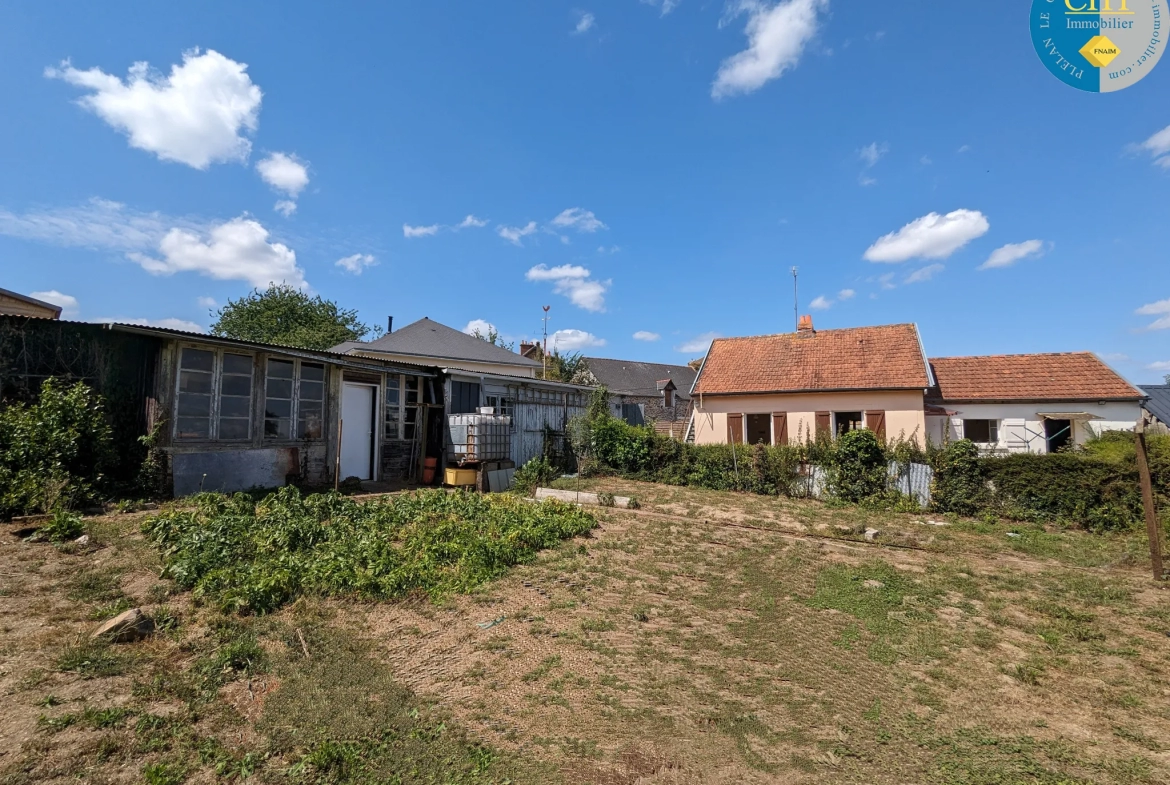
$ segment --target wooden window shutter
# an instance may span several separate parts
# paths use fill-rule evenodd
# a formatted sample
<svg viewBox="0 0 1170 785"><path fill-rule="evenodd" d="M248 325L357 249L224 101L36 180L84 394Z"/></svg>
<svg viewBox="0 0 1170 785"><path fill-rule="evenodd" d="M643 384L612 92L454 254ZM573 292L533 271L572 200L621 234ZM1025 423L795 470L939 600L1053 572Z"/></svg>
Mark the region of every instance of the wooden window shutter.
<svg viewBox="0 0 1170 785"><path fill-rule="evenodd" d="M773 413L772 417L773 421L773 443L776 445L788 445L787 417L787 413Z"/></svg>
<svg viewBox="0 0 1170 785"><path fill-rule="evenodd" d="M822 433L832 436L831 412L825 411L819 411L815 413L816 433L818 436Z"/></svg>
<svg viewBox="0 0 1170 785"><path fill-rule="evenodd" d="M881 410L874 410L865 412L866 426L869 430L873 431L879 440L884 440L886 437L886 430L885 411Z"/></svg>
<svg viewBox="0 0 1170 785"><path fill-rule="evenodd" d="M742 414L727 414L728 426L728 443L733 443L742 444L744 439L744 423Z"/></svg>

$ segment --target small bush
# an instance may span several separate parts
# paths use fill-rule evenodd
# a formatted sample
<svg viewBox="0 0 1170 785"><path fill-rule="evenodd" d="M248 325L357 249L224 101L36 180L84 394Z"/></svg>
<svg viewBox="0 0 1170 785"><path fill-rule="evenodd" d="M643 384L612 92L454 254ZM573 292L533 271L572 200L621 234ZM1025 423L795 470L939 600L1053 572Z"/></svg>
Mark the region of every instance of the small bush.
<svg viewBox="0 0 1170 785"><path fill-rule="evenodd" d="M842 500L856 503L881 495L885 491L888 473L886 458L875 434L871 431L863 429L848 432L839 437L830 467L830 490L834 496Z"/></svg>
<svg viewBox="0 0 1170 785"><path fill-rule="evenodd" d="M519 468L514 474L512 491L529 496L536 488L548 485L559 476L559 473L544 456L530 460Z"/></svg>
<svg viewBox="0 0 1170 785"><path fill-rule="evenodd" d="M0 517L54 510L60 508L77 508L100 501L107 486L105 472L113 461L112 434L101 399L82 382L69 386L49 378L42 385L38 402L31 405L14 403L0 409Z"/></svg>
<svg viewBox="0 0 1170 785"><path fill-rule="evenodd" d="M55 543L67 542L78 538L84 533L85 529L84 523L81 517L65 510L58 509L54 513L50 521L39 530L38 534Z"/></svg>
<svg viewBox="0 0 1170 785"><path fill-rule="evenodd" d="M990 505L1005 516L1020 520L1055 521L1079 524L1096 531L1118 530L1132 527L1141 521L1143 513L1136 465L1119 464L1072 452L1051 454L1019 454L981 459L981 463L993 490Z"/></svg>
<svg viewBox="0 0 1170 785"><path fill-rule="evenodd" d="M931 499L933 508L939 512L952 512L962 515L974 515L987 504L988 496L986 473L975 444L965 439L948 444L936 458L934 465L934 482Z"/></svg>

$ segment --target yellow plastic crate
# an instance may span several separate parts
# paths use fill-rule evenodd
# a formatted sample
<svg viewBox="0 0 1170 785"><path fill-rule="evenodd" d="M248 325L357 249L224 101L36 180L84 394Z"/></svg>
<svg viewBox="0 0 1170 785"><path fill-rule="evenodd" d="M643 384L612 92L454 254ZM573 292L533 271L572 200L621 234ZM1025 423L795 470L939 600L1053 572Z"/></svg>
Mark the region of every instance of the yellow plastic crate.
<svg viewBox="0 0 1170 785"><path fill-rule="evenodd" d="M477 471L473 469L447 468L445 471L445 484L452 486L472 486L476 485L477 479Z"/></svg>

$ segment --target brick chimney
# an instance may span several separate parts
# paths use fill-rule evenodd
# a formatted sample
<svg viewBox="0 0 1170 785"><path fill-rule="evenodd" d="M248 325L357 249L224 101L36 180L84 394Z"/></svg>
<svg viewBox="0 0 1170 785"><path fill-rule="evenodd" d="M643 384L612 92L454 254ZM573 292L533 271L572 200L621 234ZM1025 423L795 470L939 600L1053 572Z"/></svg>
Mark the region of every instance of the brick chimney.
<svg viewBox="0 0 1170 785"><path fill-rule="evenodd" d="M519 346L519 353L523 356L530 359L537 359L538 355L539 344L534 342L526 342L522 341Z"/></svg>
<svg viewBox="0 0 1170 785"><path fill-rule="evenodd" d="M802 315L799 317L797 333L802 334L810 335L815 334L812 317L811 315Z"/></svg>

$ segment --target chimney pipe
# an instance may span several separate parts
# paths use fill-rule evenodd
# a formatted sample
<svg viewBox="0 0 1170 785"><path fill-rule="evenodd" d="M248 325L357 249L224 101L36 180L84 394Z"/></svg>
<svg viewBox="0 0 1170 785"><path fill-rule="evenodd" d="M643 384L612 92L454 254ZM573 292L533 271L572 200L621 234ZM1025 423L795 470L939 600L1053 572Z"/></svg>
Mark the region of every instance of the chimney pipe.
<svg viewBox="0 0 1170 785"><path fill-rule="evenodd" d="M389 316L388 319L387 334L391 333L393 329L393 316Z"/></svg>
<svg viewBox="0 0 1170 785"><path fill-rule="evenodd" d="M811 334L815 333L812 317L811 315L802 315L799 317L798 328L798 333L805 334Z"/></svg>

